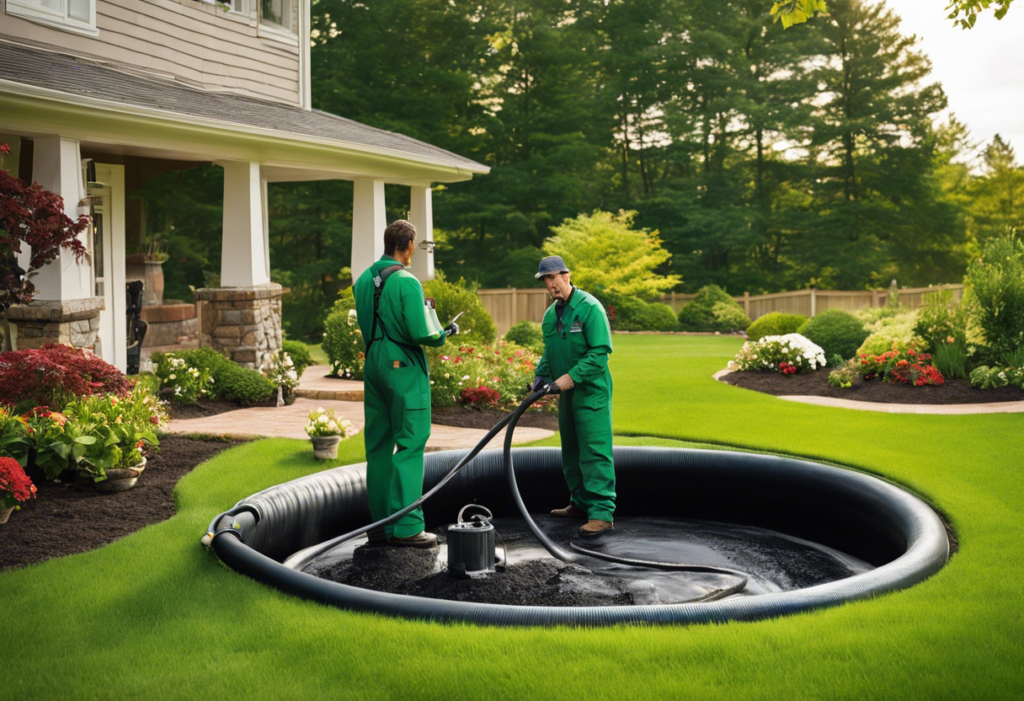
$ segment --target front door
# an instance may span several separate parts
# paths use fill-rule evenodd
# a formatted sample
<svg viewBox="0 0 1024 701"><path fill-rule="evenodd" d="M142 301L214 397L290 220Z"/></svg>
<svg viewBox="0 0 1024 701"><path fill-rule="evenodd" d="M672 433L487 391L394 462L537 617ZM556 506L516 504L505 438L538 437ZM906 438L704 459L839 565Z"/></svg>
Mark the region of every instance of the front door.
<svg viewBox="0 0 1024 701"><path fill-rule="evenodd" d="M119 165L96 164L96 181L88 184L88 193L91 198L92 221L90 247L92 256L95 285L94 295L104 299L104 307L100 314L100 326L95 353L124 372L126 365L126 335L127 329L125 305L125 238L124 167Z"/></svg>

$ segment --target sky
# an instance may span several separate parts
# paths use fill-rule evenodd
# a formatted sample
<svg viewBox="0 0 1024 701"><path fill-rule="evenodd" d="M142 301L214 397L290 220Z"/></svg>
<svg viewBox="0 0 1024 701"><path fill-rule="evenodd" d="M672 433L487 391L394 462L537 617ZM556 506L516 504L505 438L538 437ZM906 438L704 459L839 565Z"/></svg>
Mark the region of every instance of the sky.
<svg viewBox="0 0 1024 701"><path fill-rule="evenodd" d="M1024 164L1024 0L1016 0L1003 20L996 20L992 12L987 11L980 15L973 30L964 30L954 27L945 10L948 0L885 0L886 5L902 18L901 31L904 35L915 34L919 40L917 49L929 57L932 63L932 80L942 83L949 102L949 110L970 129L972 140L982 145L989 143L998 132L1016 151L1018 164Z"/></svg>

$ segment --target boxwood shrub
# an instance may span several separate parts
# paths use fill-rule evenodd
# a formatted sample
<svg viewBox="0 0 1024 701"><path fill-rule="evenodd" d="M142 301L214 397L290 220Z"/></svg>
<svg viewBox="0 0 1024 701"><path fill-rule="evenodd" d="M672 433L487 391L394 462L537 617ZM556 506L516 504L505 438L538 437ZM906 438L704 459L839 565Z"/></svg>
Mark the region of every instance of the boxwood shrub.
<svg viewBox="0 0 1024 701"><path fill-rule="evenodd" d="M767 335L783 335L795 333L809 318L798 314L789 314L778 312L771 312L758 318L747 328L746 333L750 341L755 341Z"/></svg>
<svg viewBox="0 0 1024 701"><path fill-rule="evenodd" d="M296 372L300 378L304 369L314 364L310 351L308 346L300 341L290 340L284 340L282 350L290 355Z"/></svg>
<svg viewBox="0 0 1024 701"><path fill-rule="evenodd" d="M801 326L798 332L822 348L826 358L831 358L835 353L845 359L853 358L861 345L869 335L862 322L848 312L831 309L824 311L810 319Z"/></svg>
<svg viewBox="0 0 1024 701"><path fill-rule="evenodd" d="M541 324L528 320L524 320L513 325L504 336L505 341L514 343L525 348L529 348L541 353L543 352L543 336Z"/></svg>

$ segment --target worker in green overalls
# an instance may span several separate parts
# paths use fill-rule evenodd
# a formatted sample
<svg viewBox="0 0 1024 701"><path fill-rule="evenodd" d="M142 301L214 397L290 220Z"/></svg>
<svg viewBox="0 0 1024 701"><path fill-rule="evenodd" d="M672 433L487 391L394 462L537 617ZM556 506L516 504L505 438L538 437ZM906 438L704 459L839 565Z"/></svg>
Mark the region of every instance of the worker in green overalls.
<svg viewBox="0 0 1024 701"><path fill-rule="evenodd" d="M541 260L536 278L541 279L556 303L547 308L543 320L544 355L536 368L534 390L552 380L559 388L559 426L562 449L562 469L571 494L569 506L550 512L556 517L589 519L579 530L580 536L593 537L612 530L615 505L615 479L612 449L612 382L607 359L612 350L610 327L605 310L596 298L570 284L570 273L561 257L551 256Z"/></svg>
<svg viewBox="0 0 1024 701"><path fill-rule="evenodd" d="M442 346L449 336L459 333L454 321L442 329L432 308L427 307L420 281L405 269L411 262L416 234L415 228L408 221L398 220L389 225L384 232L384 255L360 276L354 286L358 322L366 345L364 372L364 438L367 461L367 492L372 521L378 521L404 508L422 495L424 470L424 450L431 431L431 410L429 372L422 346ZM380 532L370 532L369 541L424 548L437 545L437 536L425 532L423 512L417 508Z"/></svg>

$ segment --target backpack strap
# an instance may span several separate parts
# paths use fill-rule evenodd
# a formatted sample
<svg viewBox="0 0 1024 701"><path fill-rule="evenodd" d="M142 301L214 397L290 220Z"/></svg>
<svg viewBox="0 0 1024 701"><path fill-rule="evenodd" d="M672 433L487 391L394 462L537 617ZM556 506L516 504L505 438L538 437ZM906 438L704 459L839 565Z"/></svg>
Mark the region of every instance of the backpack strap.
<svg viewBox="0 0 1024 701"><path fill-rule="evenodd" d="M380 299L387 279L394 273L405 268L400 264L395 264L382 269L373 279L374 285L374 312L371 327L371 336L366 345L365 351L368 357L370 347L375 340L379 340L376 336L376 330L379 325L384 337L411 353L408 357L427 372L424 362L420 359L421 355L419 346L404 343L391 337L379 314Z"/></svg>

